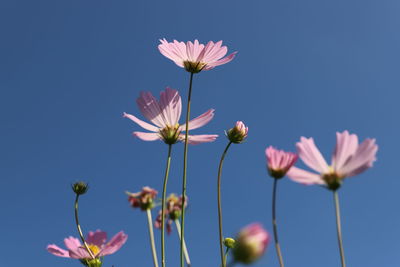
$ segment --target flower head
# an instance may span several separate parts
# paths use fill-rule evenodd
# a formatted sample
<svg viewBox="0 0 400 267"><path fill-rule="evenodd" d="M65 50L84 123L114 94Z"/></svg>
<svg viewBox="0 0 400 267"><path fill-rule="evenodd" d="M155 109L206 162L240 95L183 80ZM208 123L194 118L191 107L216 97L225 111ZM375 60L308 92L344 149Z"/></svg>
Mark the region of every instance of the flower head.
<svg viewBox="0 0 400 267"><path fill-rule="evenodd" d="M232 128L227 131L226 130L226 135L230 141L237 144L241 143L247 138L248 134L248 129L242 121L237 121L235 127Z"/></svg>
<svg viewBox="0 0 400 267"><path fill-rule="evenodd" d="M72 190L73 190L75 194L80 195L82 195L86 193L89 187L88 188L88 184L82 181L78 182L77 182L72 185Z"/></svg>
<svg viewBox="0 0 400 267"><path fill-rule="evenodd" d="M233 254L235 261L247 264L251 264L252 263L261 257L264 253L270 240L270 237L267 231L258 223L253 223L243 228L239 233L236 239L235 246L233 250Z"/></svg>
<svg viewBox="0 0 400 267"><path fill-rule="evenodd" d="M287 174L291 179L297 182L309 185L316 184L327 186L330 190L337 190L341 185L344 178L354 176L362 172L371 167L376 158L378 147L375 143L375 139L366 138L361 144L359 144L357 135L345 131L337 134L337 141L335 149L333 153L331 165L328 165L315 144L313 138L309 138L301 137L301 141L296 144L299 156L305 164L318 173L319 174L311 172L294 167L291 168Z"/></svg>
<svg viewBox="0 0 400 267"><path fill-rule="evenodd" d="M81 243L79 239L71 236L64 239L64 243L68 250L61 249L56 244L51 244L47 246L47 251L56 256L70 258L79 259L85 265L90 267L95 266L101 266L101 257L112 254L119 250L126 241L128 237L125 233L121 231L114 236L108 243L107 240L107 233L102 231L98 230L94 232L89 232L86 239L88 246L95 258L93 259L86 249Z"/></svg>
<svg viewBox="0 0 400 267"><path fill-rule="evenodd" d="M181 132L185 130L185 124L180 125L179 122L182 107L181 98L177 90L166 88L166 90L160 93L160 102L149 92L142 92L140 96L137 100L137 104L141 112L153 125L143 121L132 115L124 113L124 117L128 118L150 132L132 132L135 136L145 141L163 140L167 144L174 144L179 141L185 142L185 135ZM211 109L194 119L189 121L189 130L200 128L209 122L214 117L214 110ZM208 142L213 142L219 135L188 135L188 144L198 144Z"/></svg>
<svg viewBox="0 0 400 267"><path fill-rule="evenodd" d="M128 200L133 208L139 208L144 211L148 209L152 209L154 205L154 200L156 197L158 192L156 190L147 186L142 188L142 191L135 193L133 193L127 192L128 196Z"/></svg>
<svg viewBox="0 0 400 267"><path fill-rule="evenodd" d="M181 217L183 199L181 195L179 197L174 194L170 194L166 200L166 204L165 217L168 219L165 221L167 229L167 233L170 234L172 230L172 224L173 222ZM160 229L161 227L162 219L161 221L162 215L162 211L160 210L158 215L154 224L155 227ZM185 201L185 209L186 207L188 202L188 198L186 196Z"/></svg>
<svg viewBox="0 0 400 267"><path fill-rule="evenodd" d="M193 43L189 41L185 43L174 40L173 42L168 42L165 38L160 40L161 44L159 44L158 48L161 54L175 62L179 66L186 69L188 72L197 73L203 70L209 70L217 66L225 64L232 60L237 52L235 52L224 58L223 58L227 53L227 47L222 45L222 41L214 42L210 41L205 45L196 40Z"/></svg>
<svg viewBox="0 0 400 267"><path fill-rule="evenodd" d="M271 146L269 146L265 151L267 162L267 167L270 175L275 178L278 179L284 177L291 167L294 165L298 158L298 155L294 153L281 150L277 150L277 149Z"/></svg>

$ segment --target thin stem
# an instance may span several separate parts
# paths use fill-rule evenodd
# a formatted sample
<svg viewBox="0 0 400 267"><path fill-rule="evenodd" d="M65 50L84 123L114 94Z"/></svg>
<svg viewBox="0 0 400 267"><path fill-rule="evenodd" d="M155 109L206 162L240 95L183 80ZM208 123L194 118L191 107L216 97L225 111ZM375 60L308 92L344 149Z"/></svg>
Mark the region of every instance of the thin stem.
<svg viewBox="0 0 400 267"><path fill-rule="evenodd" d="M188 252L185 240L181 238L181 226L178 219L177 219L173 221L175 221L175 222L178 234L180 240L183 240L184 247L183 245L184 250L184 254L186 261L188 267L192 266L191 265L191 263Z"/></svg>
<svg viewBox="0 0 400 267"><path fill-rule="evenodd" d="M191 101L192 85L193 77L193 73L190 73L190 77L188 95L187 107L186 118L185 133L184 154L183 178L182 183L182 215L181 222L182 220L181 229L181 235L182 235L180 247L180 257L181 267L184 267L184 254L183 250L184 244L184 234L185 218L185 214L186 192L186 187L187 165L188 143L189 124L190 114Z"/></svg>
<svg viewBox="0 0 400 267"><path fill-rule="evenodd" d="M342 267L346 267L345 260L343 244L342 238L341 227L340 207L339 203L339 199L337 191L335 189L334 193L335 209L336 213L336 217L337 231L338 241L341 259L341 263Z"/></svg>
<svg viewBox="0 0 400 267"><path fill-rule="evenodd" d="M78 232L84 246L92 259L95 259L95 257L93 253L86 242L83 235L81 227L79 222L78 213L78 208L79 194L76 194L75 205L74 204L75 216L75 220Z"/></svg>
<svg viewBox="0 0 400 267"><path fill-rule="evenodd" d="M162 267L165 267L165 223L166 195L166 191L169 174L171 158L171 154L172 146L170 143L168 147L168 152L166 168L165 173L163 188L162 199L162 207L161 228L161 249Z"/></svg>
<svg viewBox="0 0 400 267"><path fill-rule="evenodd" d="M279 261L280 266L283 267L284 267L284 265L281 250L280 245L278 239L277 227L276 212L276 199L277 185L278 179L274 178L273 192L272 203L272 218L274 235L275 243L276 250Z"/></svg>
<svg viewBox="0 0 400 267"><path fill-rule="evenodd" d="M224 255L223 235L222 222L222 215L221 194L221 179L223 162L229 148L232 143L231 140L227 145L221 157L218 170L217 192L218 206L218 211L219 231L220 251L221 261L222 267L226 267L226 259Z"/></svg>
<svg viewBox="0 0 400 267"><path fill-rule="evenodd" d="M148 221L149 234L150 238L152 254L153 257L154 267L158 267L158 260L157 255L154 238L153 225L151 210L152 209L146 209L146 210Z"/></svg>
<svg viewBox="0 0 400 267"><path fill-rule="evenodd" d="M225 263L230 249L228 246L225 251L225 256L224 254L225 259Z"/></svg>

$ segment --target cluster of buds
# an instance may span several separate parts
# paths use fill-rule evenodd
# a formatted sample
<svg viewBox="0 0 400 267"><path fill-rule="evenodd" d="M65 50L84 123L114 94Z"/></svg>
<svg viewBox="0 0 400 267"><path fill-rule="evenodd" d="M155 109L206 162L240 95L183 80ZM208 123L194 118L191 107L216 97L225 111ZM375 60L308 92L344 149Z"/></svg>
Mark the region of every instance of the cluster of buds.
<svg viewBox="0 0 400 267"><path fill-rule="evenodd" d="M166 225L167 233L170 234L172 230L172 224L173 222L181 217L183 200L182 196L178 196L174 194L170 194L167 199L166 202L166 211L165 209ZM155 221L154 226L159 229L161 228L162 218L162 211L160 210L158 215ZM185 201L185 207L186 209L188 199L186 196Z"/></svg>
<svg viewBox="0 0 400 267"><path fill-rule="evenodd" d="M242 121L237 121L235 127L232 128L225 132L226 135L229 140L233 143L238 144L243 142L247 137L248 133L248 129Z"/></svg>
<svg viewBox="0 0 400 267"><path fill-rule="evenodd" d="M146 186L142 188L142 191L136 193L132 193L128 192L127 193L129 197L128 200L133 208L139 208L144 211L148 209L152 209L154 206L154 200L156 197L158 192L156 190Z"/></svg>

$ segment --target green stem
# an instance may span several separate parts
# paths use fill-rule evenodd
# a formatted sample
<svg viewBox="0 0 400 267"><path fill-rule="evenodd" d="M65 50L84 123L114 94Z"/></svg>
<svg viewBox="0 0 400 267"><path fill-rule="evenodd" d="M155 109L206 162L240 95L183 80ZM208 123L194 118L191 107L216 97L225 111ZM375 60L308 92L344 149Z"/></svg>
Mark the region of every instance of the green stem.
<svg viewBox="0 0 400 267"><path fill-rule="evenodd" d="M146 209L146 210L148 221L149 234L151 246L152 253L154 265L154 267L158 267L158 260L157 255L154 238L153 225L151 210L152 209Z"/></svg>
<svg viewBox="0 0 400 267"><path fill-rule="evenodd" d="M168 147L168 152L166 168L165 173L163 188L162 199L162 207L161 228L161 249L162 267L165 267L165 223L166 195L166 191L169 174L171 159L171 154L172 146L170 143Z"/></svg>
<svg viewBox="0 0 400 267"><path fill-rule="evenodd" d="M342 238L341 227L340 207L339 203L339 199L338 194L336 189L334 192L334 197L336 216L337 232L339 248L340 252L341 259L341 263L342 267L346 267L345 260L343 244Z"/></svg>
<svg viewBox="0 0 400 267"><path fill-rule="evenodd" d="M174 220L175 222L178 234L180 240L183 240L184 244L184 254L186 261L188 267L192 266L191 265L191 263L188 252L185 240L181 238L181 226L178 219Z"/></svg>
<svg viewBox="0 0 400 267"><path fill-rule="evenodd" d="M181 267L184 267L184 254L183 250L184 244L184 236L185 218L185 214L186 192L186 186L187 166L187 162L188 144L189 122L190 117L191 97L192 89L193 73L190 73L190 77L188 95L187 107L186 118L185 133L184 154L183 178L182 183L182 215L181 222L182 220L181 229L181 235L182 235L180 247L180 261Z"/></svg>
<svg viewBox="0 0 400 267"><path fill-rule="evenodd" d="M75 205L74 204L75 214L75 220L78 232L84 246L92 259L95 259L95 257L89 247L84 238L81 227L79 222L78 213L78 208L79 194L76 194Z"/></svg>
<svg viewBox="0 0 400 267"><path fill-rule="evenodd" d="M279 261L280 266L283 267L284 267L284 265L281 250L278 238L277 226L276 213L276 199L277 185L278 179L274 178L273 192L272 203L272 216L273 228L275 243L276 250Z"/></svg>
<svg viewBox="0 0 400 267"><path fill-rule="evenodd" d="M225 263L230 249L228 246L225 251L225 256L224 254L225 259Z"/></svg>
<svg viewBox="0 0 400 267"><path fill-rule="evenodd" d="M223 162L229 148L232 143L232 141L230 141L227 145L221 157L218 170L217 192L218 206L218 211L219 231L220 251L221 261L222 267L226 267L226 259L224 255L223 233L222 224L222 215L221 194L221 179Z"/></svg>

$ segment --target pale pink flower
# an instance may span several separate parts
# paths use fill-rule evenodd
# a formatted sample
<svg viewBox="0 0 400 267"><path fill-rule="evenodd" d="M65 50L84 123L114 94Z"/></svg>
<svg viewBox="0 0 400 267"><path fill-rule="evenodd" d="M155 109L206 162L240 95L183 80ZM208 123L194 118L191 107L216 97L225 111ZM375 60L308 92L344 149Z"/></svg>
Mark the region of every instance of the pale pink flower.
<svg viewBox="0 0 400 267"><path fill-rule="evenodd" d="M235 246L233 250L233 254L235 261L243 263L248 264L252 263L261 257L264 253L267 247L270 240L270 237L268 233L262 226L260 223L253 223L243 228L239 233L236 238Z"/></svg>
<svg viewBox="0 0 400 267"><path fill-rule="evenodd" d="M119 250L126 241L128 237L125 233L121 231L114 236L109 242L106 242L107 238L107 233L102 231L98 230L97 231L88 233L86 240L89 248L95 257L96 260L104 256L112 254ZM64 243L67 248L67 250L62 249L55 244L51 244L47 246L47 251L56 256L69 258L80 259L85 259L90 260L92 259L90 255L86 249L84 245L82 245L79 239L71 236L64 239Z"/></svg>
<svg viewBox="0 0 400 267"><path fill-rule="evenodd" d="M128 196L128 200L132 207L135 208L139 208L144 211L148 209L152 209L154 205L154 201L158 193L158 191L147 186L146 186L142 188L142 191L135 193L126 192Z"/></svg>
<svg viewBox="0 0 400 267"><path fill-rule="evenodd" d="M222 46L222 41L215 42L209 41L206 45L202 44L201 45L197 39L193 43L189 41L185 43L174 40L173 42L168 42L165 38L160 40L161 43L158 47L159 51L166 57L175 62L179 66L192 73L197 73L203 70L209 70L217 66L225 64L232 60L237 52L235 52L224 58L228 50L226 46Z"/></svg>
<svg viewBox="0 0 400 267"><path fill-rule="evenodd" d="M167 87L166 90L161 92L159 101L149 92L141 92L140 96L137 100L137 104L141 112L153 125L143 121L132 115L124 113L124 117L128 118L150 132L132 132L135 136L145 141L163 140L166 144L173 144L179 141L185 142L185 135L181 132L185 130L186 124L179 125L179 121L182 107L181 98L178 91ZM211 109L196 118L189 121L189 130L193 130L201 127L208 123L214 117L214 109ZM215 140L219 135L188 135L188 144L197 144L216 141Z"/></svg>
<svg viewBox="0 0 400 267"><path fill-rule="evenodd" d="M284 177L291 167L294 165L298 158L298 155L294 153L281 150L277 150L277 149L271 146L269 146L265 151L267 162L267 167L269 172L271 176L278 179Z"/></svg>
<svg viewBox="0 0 400 267"><path fill-rule="evenodd" d="M237 144L241 143L247 138L248 134L248 127L241 121L237 121L234 127L226 131L226 135L230 141Z"/></svg>
<svg viewBox="0 0 400 267"><path fill-rule="evenodd" d="M299 156L306 165L318 173L315 173L300 169L296 167L292 167L287 174L294 181L308 185L314 184L325 185L331 190L335 190L339 188L342 182L343 178L354 176L362 172L371 167L376 158L378 147L375 143L375 139L366 138L361 144L359 144L357 135L345 131L337 134L337 143L333 153L331 165L328 165L315 144L313 138L309 138L301 137L301 141L296 144Z"/></svg>
<svg viewBox="0 0 400 267"><path fill-rule="evenodd" d="M182 206L183 200L182 196L178 196L174 194L170 194L167 199L166 202L165 216L166 220L165 221L167 232L169 234L171 233L172 229L172 224L174 220L180 219L182 210ZM158 215L154 223L155 228L161 229L162 224L162 210L160 210ZM185 208L187 207L188 199L186 195L185 202Z"/></svg>

